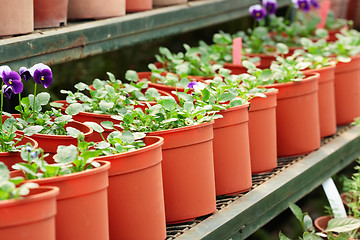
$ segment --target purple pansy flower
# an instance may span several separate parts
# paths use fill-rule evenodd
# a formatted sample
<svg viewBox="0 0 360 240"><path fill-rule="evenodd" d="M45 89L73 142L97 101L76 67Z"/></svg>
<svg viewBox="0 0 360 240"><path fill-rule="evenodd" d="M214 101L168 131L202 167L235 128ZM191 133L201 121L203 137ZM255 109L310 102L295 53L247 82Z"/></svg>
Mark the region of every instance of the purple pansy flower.
<svg viewBox="0 0 360 240"><path fill-rule="evenodd" d="M266 10L268 14L275 14L278 4L277 6L277 1L275 0L263 0L262 3Z"/></svg>
<svg viewBox="0 0 360 240"><path fill-rule="evenodd" d="M28 69L25 67L21 67L19 70L19 71L21 78L23 78L26 83L29 79L31 79L32 76L31 75L29 69Z"/></svg>
<svg viewBox="0 0 360 240"><path fill-rule="evenodd" d="M315 8L319 8L320 6L318 0L309 0L311 1L311 5Z"/></svg>
<svg viewBox="0 0 360 240"><path fill-rule="evenodd" d="M52 73L50 67L44 64L40 63L38 63L29 69L30 74L32 75L35 83L43 85L44 88L46 88L50 86L53 81L53 78Z"/></svg>
<svg viewBox="0 0 360 240"><path fill-rule="evenodd" d="M266 11L261 5L257 4L256 5L252 5L249 9L249 11L254 18L258 21L259 21L265 17L266 15Z"/></svg>
<svg viewBox="0 0 360 240"><path fill-rule="evenodd" d="M193 87L198 85L198 83L194 81L195 82L191 82L188 84L188 88L193 89L195 88Z"/></svg>
<svg viewBox="0 0 360 240"><path fill-rule="evenodd" d="M311 5L310 0L292 0L292 1L296 8L299 8L305 12L308 12L310 9Z"/></svg>
<svg viewBox="0 0 360 240"><path fill-rule="evenodd" d="M4 85L2 91L5 96L9 99L10 99L13 92L13 88L10 86Z"/></svg>
<svg viewBox="0 0 360 240"><path fill-rule="evenodd" d="M13 93L17 94L22 92L23 90L23 84L22 84L20 75L16 72L11 70L10 67L6 66L1 66L0 69L0 76L5 84L8 86L10 86L12 89Z"/></svg>

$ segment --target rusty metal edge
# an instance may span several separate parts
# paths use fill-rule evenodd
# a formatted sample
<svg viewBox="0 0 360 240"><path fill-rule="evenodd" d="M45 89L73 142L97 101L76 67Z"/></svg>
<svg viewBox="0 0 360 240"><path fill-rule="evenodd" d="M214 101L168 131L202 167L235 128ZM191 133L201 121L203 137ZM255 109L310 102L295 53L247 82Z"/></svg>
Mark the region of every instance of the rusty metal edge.
<svg viewBox="0 0 360 240"><path fill-rule="evenodd" d="M227 207L205 220L176 238L176 240L214 239L215 240L228 239L234 235L238 239L244 239L253 233L283 211L288 208L289 202L296 202L320 185L327 179L351 163L360 155L360 127L355 127L348 130L329 143L297 162L266 182L232 203Z"/></svg>

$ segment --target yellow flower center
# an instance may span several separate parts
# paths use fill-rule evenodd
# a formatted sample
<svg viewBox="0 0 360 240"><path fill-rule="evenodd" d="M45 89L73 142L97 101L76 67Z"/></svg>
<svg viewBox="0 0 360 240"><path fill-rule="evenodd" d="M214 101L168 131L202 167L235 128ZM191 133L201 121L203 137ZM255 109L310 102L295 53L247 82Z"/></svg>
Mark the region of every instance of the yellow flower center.
<svg viewBox="0 0 360 240"><path fill-rule="evenodd" d="M11 86L12 84L12 80L10 78L9 83Z"/></svg>
<svg viewBox="0 0 360 240"><path fill-rule="evenodd" d="M256 17L260 17L260 13L258 11L256 14Z"/></svg>
<svg viewBox="0 0 360 240"><path fill-rule="evenodd" d="M41 78L42 82L44 80L44 76L41 76L40 80Z"/></svg>
<svg viewBox="0 0 360 240"><path fill-rule="evenodd" d="M303 8L305 7L305 3L301 3L300 7L301 5L301 8Z"/></svg>

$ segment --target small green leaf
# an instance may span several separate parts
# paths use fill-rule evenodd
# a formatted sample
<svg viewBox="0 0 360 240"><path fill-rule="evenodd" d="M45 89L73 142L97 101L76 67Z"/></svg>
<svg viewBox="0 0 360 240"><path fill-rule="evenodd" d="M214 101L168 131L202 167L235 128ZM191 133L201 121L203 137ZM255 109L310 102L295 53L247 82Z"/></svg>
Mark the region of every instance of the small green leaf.
<svg viewBox="0 0 360 240"><path fill-rule="evenodd" d="M80 82L74 85L74 87L80 91L83 91L89 89L89 86L87 84Z"/></svg>
<svg viewBox="0 0 360 240"><path fill-rule="evenodd" d="M73 145L69 145L71 146L58 146L57 150L57 154L54 157L55 162L60 163L70 163L74 161L76 159L78 151L77 152L77 147Z"/></svg>
<svg viewBox="0 0 360 240"><path fill-rule="evenodd" d="M291 210L297 219L301 222L303 222L303 215L302 211L298 206L293 203L289 203L290 210Z"/></svg>
<svg viewBox="0 0 360 240"><path fill-rule="evenodd" d="M83 133L77 129L72 127L66 127L66 130L67 134L75 138L79 138L78 137L83 135Z"/></svg>
<svg viewBox="0 0 360 240"><path fill-rule="evenodd" d="M84 122L84 124L90 127L95 131L99 133L105 132L103 131L105 130L101 127L102 126L94 122Z"/></svg>
<svg viewBox="0 0 360 240"><path fill-rule="evenodd" d="M7 181L9 179L10 175L9 171L6 165L2 162L0 162L0 182Z"/></svg>
<svg viewBox="0 0 360 240"><path fill-rule="evenodd" d="M135 82L139 81L138 80L138 76L137 72L132 70L128 70L125 75L125 78L130 81Z"/></svg>
<svg viewBox="0 0 360 240"><path fill-rule="evenodd" d="M279 234L279 240L292 240L286 236L280 231Z"/></svg>
<svg viewBox="0 0 360 240"><path fill-rule="evenodd" d="M126 132L123 132L120 138L124 143L131 144L135 141L135 137L134 136L131 132L128 131L124 131Z"/></svg>
<svg viewBox="0 0 360 240"><path fill-rule="evenodd" d="M103 128L108 129L113 129L114 127L114 123L110 121L104 121L100 123Z"/></svg>
<svg viewBox="0 0 360 240"><path fill-rule="evenodd" d="M78 103L73 103L71 104L66 108L65 113L69 115L75 115L82 111L83 111L83 109L82 104Z"/></svg>
<svg viewBox="0 0 360 240"><path fill-rule="evenodd" d="M281 54L288 54L289 52L289 48L283 43L277 43L276 46L277 52L279 52Z"/></svg>
<svg viewBox="0 0 360 240"><path fill-rule="evenodd" d="M168 98L164 98L162 101L162 104L166 110L171 111L175 109L176 107L176 103L175 99L171 97L166 97Z"/></svg>
<svg viewBox="0 0 360 240"><path fill-rule="evenodd" d="M30 126L25 128L24 131L24 135L29 136L33 135L34 134L39 133L43 128L43 126L39 126L38 125L34 126Z"/></svg>
<svg viewBox="0 0 360 240"><path fill-rule="evenodd" d="M37 93L35 100L36 98L36 104L38 104L42 106L47 105L49 103L50 99L50 94L46 92L42 92L38 94Z"/></svg>
<svg viewBox="0 0 360 240"><path fill-rule="evenodd" d="M325 231L335 232L339 232L338 233L351 231L360 228L360 219L350 218L332 218L328 223L328 225Z"/></svg>

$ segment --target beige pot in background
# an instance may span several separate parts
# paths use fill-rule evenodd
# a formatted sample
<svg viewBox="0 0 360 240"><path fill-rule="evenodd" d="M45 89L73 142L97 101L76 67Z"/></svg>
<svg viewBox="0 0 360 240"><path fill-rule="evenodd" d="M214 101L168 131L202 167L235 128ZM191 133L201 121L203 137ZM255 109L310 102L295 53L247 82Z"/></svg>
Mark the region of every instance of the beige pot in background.
<svg viewBox="0 0 360 240"><path fill-rule="evenodd" d="M154 7L155 6L166 6L180 4L185 4L189 1L187 0L153 0Z"/></svg>
<svg viewBox="0 0 360 240"><path fill-rule="evenodd" d="M68 11L68 19L100 19L125 15L126 9L126 0L107 0L106 2L97 0L69 0Z"/></svg>
<svg viewBox="0 0 360 240"><path fill-rule="evenodd" d="M135 12L151 10L153 5L153 1L151 0L126 0L126 11L129 12Z"/></svg>
<svg viewBox="0 0 360 240"><path fill-rule="evenodd" d="M0 18L0 36L4 36L22 34L29 33L34 30L34 21L33 4L33 0L0 0L1 11Z"/></svg>

